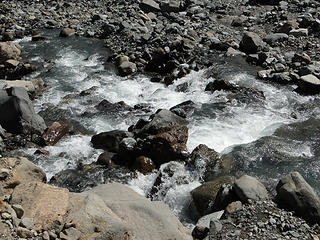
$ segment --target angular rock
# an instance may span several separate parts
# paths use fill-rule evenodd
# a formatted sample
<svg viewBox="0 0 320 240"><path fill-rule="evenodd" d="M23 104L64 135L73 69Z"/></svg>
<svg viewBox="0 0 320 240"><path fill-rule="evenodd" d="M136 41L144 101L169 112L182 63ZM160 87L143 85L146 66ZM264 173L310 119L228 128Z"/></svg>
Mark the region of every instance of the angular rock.
<svg viewBox="0 0 320 240"><path fill-rule="evenodd" d="M140 4L139 5L140 9L147 13L152 12L156 12L161 11L159 4L152 0L141 0Z"/></svg>
<svg viewBox="0 0 320 240"><path fill-rule="evenodd" d="M180 0L170 0L167 2L161 2L160 7L162 11L167 12L179 12L180 10Z"/></svg>
<svg viewBox="0 0 320 240"><path fill-rule="evenodd" d="M287 40L288 40L289 36L287 34L283 33L274 33L272 34L266 35L263 40L269 44L273 45L274 44L278 42L283 42Z"/></svg>
<svg viewBox="0 0 320 240"><path fill-rule="evenodd" d="M243 175L243 176L236 180L234 186L235 191L236 193L239 197L242 202L248 202L249 199L256 201L260 200L264 200L268 198L268 193L264 185L255 178L247 175Z"/></svg>
<svg viewBox="0 0 320 240"><path fill-rule="evenodd" d="M202 216L208 213L208 211L212 209L210 208L213 206L214 202L219 190L223 184L230 183L228 184L233 184L234 180L234 178L229 176L225 176L217 178L213 181L207 182L203 184L190 192L195 205L200 215Z"/></svg>
<svg viewBox="0 0 320 240"><path fill-rule="evenodd" d="M0 185L2 186L5 191L6 195L8 193L10 194L14 188L20 184L24 184L33 181L46 182L46 175L42 170L27 159L22 157L20 158L0 158L0 168L11 168L10 174L6 179L5 181L0 181Z"/></svg>
<svg viewBox="0 0 320 240"><path fill-rule="evenodd" d="M320 91L320 79L319 79L315 76L312 74L307 74L309 75L302 76L298 82L298 87L296 90L298 93L306 95L311 95L318 94Z"/></svg>
<svg viewBox="0 0 320 240"><path fill-rule="evenodd" d="M57 188L40 182L29 182L20 185L14 189L11 200L13 204L19 204L25 209L24 218L29 218L35 223L34 229L42 229L46 230L53 227L62 228L61 224L63 223L69 208L69 191L66 189Z"/></svg>
<svg viewBox="0 0 320 240"><path fill-rule="evenodd" d="M116 130L112 130L112 131L100 133L96 135L94 135L91 139L91 144L92 142L94 148L102 149L107 151L116 152L114 153L118 152L120 143L123 139L128 137L132 137L132 133L126 131Z"/></svg>
<svg viewBox="0 0 320 240"><path fill-rule="evenodd" d="M259 51L263 48L264 44L261 38L256 33L250 32L246 32L242 38L241 42L240 43L240 50L248 54L253 53L255 53Z"/></svg>
<svg viewBox="0 0 320 240"><path fill-rule="evenodd" d="M171 112L168 110L160 110L155 114L150 122L145 125L135 133L136 137L143 139L143 142L141 147L143 155L152 159L157 166L161 165L163 163L173 161L171 160L183 159L186 151L187 153L186 144L188 137L188 128L187 126L188 122L184 119Z"/></svg>
<svg viewBox="0 0 320 240"><path fill-rule="evenodd" d="M122 184L116 184L101 185L89 191L78 194L71 194L71 209L68 216L68 222L73 222L78 230L81 232L81 238L88 239L132 239L147 240L151 239L158 240L168 239L187 240L191 240L192 238L189 232L170 211L167 206L160 202L152 202Z"/></svg>
<svg viewBox="0 0 320 240"><path fill-rule="evenodd" d="M20 46L17 44L13 42L0 42L0 63L4 63L6 61L10 59L13 59L18 60L21 54Z"/></svg>
<svg viewBox="0 0 320 240"><path fill-rule="evenodd" d="M25 134L37 133L39 134L43 132L46 127L43 119L39 115L35 113L32 102L31 102L27 93L23 88L14 87L4 90L0 90L0 112L6 112L6 115L0 114L0 125L8 131L14 133L27 133Z"/></svg>
<svg viewBox="0 0 320 240"><path fill-rule="evenodd" d="M277 198L287 207L295 211L297 215L301 216L308 221L315 223L320 223L320 199L316 194L314 190L304 179L298 172L291 172L280 180L276 188L277 192Z"/></svg>

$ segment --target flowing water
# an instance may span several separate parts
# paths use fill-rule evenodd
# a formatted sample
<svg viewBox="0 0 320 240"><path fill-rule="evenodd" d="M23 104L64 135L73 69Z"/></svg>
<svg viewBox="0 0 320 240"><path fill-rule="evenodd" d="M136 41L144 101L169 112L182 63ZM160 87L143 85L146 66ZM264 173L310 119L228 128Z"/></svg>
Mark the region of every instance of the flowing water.
<svg viewBox="0 0 320 240"><path fill-rule="evenodd" d="M115 75L111 67L105 64L108 53L102 42L90 39L76 38L59 39L56 32L49 32L50 40L39 42L32 42L27 38L20 41L26 58L43 69L26 78L31 79L37 76L42 77L48 86L34 102L37 111L45 110L49 106L57 106L67 112L69 117L81 124L91 135L74 135L66 137L53 147L45 147L51 154L47 157L33 157L34 162L46 171L49 180L55 174L64 169L76 167L79 163L90 163L96 160L101 151L92 148L90 144L91 136L95 133L117 129L125 130L140 118L147 118L159 108L169 108L188 100L194 101L196 107L189 117L189 137L187 146L190 152L199 144L204 144L220 153L239 159L239 170L258 177L267 183L270 177L271 181L297 167L296 162L307 161L310 168L302 171L313 184L319 180L319 169L316 139L308 139L308 135L300 141L291 139L290 131L281 135L279 130L291 123L300 122L319 115L318 98L301 96L292 91L292 87L280 86L258 80L255 76L255 69L238 60L232 59L218 59L209 71L217 78L225 79L242 86L260 90L264 93L265 100L257 99L251 96L233 96L221 90L213 93L203 91L207 84L215 79L207 76L207 70L193 72L169 86L159 83L152 83L148 77L142 75L125 78L121 78ZM166 177L163 186L164 190L153 197L165 202L185 224L192 223L187 214L191 200L189 192L201 183L201 169L188 169L181 163L169 163L161 166L161 171L167 167L174 168L174 176ZM117 113L91 115L86 113L104 99L113 103L123 101L132 107L138 104L147 104L149 111L124 111ZM139 175L128 184L135 190L146 196L159 172L155 172L147 176ZM93 94L81 97L74 95L92 87L97 87ZM25 149L25 154L31 156L36 149ZM279 166L281 155L287 164ZM295 158L292 168L289 159ZM292 128L304 128L304 124ZM312 133L313 123L309 127ZM269 159L279 159L274 161Z"/></svg>

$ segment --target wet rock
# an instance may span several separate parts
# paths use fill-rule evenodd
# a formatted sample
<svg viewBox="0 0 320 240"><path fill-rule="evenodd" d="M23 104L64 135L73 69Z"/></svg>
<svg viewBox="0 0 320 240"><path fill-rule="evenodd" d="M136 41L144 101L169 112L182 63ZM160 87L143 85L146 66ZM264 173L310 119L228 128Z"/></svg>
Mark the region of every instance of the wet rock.
<svg viewBox="0 0 320 240"><path fill-rule="evenodd" d="M82 192L103 183L109 183L118 182L126 184L133 178L133 175L127 167L120 166L116 165L106 168L105 166L101 166L93 164L89 164L82 167L78 169L67 169L60 172L54 175L50 180L50 184L60 187L66 188L72 192Z"/></svg>
<svg viewBox="0 0 320 240"><path fill-rule="evenodd" d="M108 167L112 166L114 164L113 159L115 155L115 153L109 152L107 151L103 153L99 155L99 156L96 163L103 166Z"/></svg>
<svg viewBox="0 0 320 240"><path fill-rule="evenodd" d="M0 42L0 63L4 63L6 61L10 59L18 60L20 57L21 53L20 46L16 43L12 42L8 41L10 42Z"/></svg>
<svg viewBox="0 0 320 240"><path fill-rule="evenodd" d="M60 139L69 133L70 129L70 127L66 125L62 125L58 122L53 122L44 133L42 136L44 140L46 145L52 146L56 144Z"/></svg>
<svg viewBox="0 0 320 240"><path fill-rule="evenodd" d="M237 87L230 83L224 80L215 80L215 81L208 83L205 89L205 91L209 91L212 92L224 90L227 91L236 91L237 89Z"/></svg>
<svg viewBox="0 0 320 240"><path fill-rule="evenodd" d="M243 175L243 176L236 180L234 186L235 191L237 195L238 195L242 202L246 202L250 199L255 201L267 199L268 197L268 193L266 189L262 183L261 183L256 179L252 177L247 175Z"/></svg>
<svg viewBox="0 0 320 240"><path fill-rule="evenodd" d="M102 100L96 107L98 110L104 114L110 114L115 112L117 113L120 111L129 111L133 109L122 101L116 103L112 103L106 100Z"/></svg>
<svg viewBox="0 0 320 240"><path fill-rule="evenodd" d="M32 36L32 41L36 42L39 41L44 41L49 39L47 36L39 34L35 35Z"/></svg>
<svg viewBox="0 0 320 240"><path fill-rule="evenodd" d="M5 112L8 114L0 116L0 125L8 131L14 133L27 133L25 134L37 133L39 134L43 132L46 127L43 119L37 114L36 114L32 104L27 93L24 89L14 87L9 89L4 90L0 90L0 94L1 98L0 103L0 112Z"/></svg>
<svg viewBox="0 0 320 240"><path fill-rule="evenodd" d="M312 74L307 74L309 75L302 76L299 81L298 83L298 87L296 90L298 93L306 95L311 95L318 94L320 91L320 81L317 77Z"/></svg>
<svg viewBox="0 0 320 240"><path fill-rule="evenodd" d="M277 190L277 198L288 207L296 212L300 216L309 221L313 223L320 223L320 200L314 191L314 190L304 179L298 172L291 172L291 173L282 178L279 182L276 188Z"/></svg>
<svg viewBox="0 0 320 240"><path fill-rule="evenodd" d="M100 133L96 135L94 135L91 139L91 144L92 142L94 148L102 149L105 150L113 152L118 152L120 143L123 139L128 137L132 137L132 133L126 131L116 130L112 130L112 131Z"/></svg>
<svg viewBox="0 0 320 240"><path fill-rule="evenodd" d="M151 121L138 130L135 136L144 140L141 144L142 154L147 157L150 157L158 166L163 163L173 161L171 160L183 159L184 154L187 150L186 149L186 144L188 136L188 128L187 126L188 122L184 119L171 112L168 110L159 110L153 117Z"/></svg>
<svg viewBox="0 0 320 240"><path fill-rule="evenodd" d="M120 76L127 76L137 72L137 69L136 64L129 61L124 61L124 62L120 64L118 68Z"/></svg>
<svg viewBox="0 0 320 240"><path fill-rule="evenodd" d="M14 189L11 200L13 204L19 204L25 209L24 218L30 218L35 224L34 228L39 230L42 229L47 229L55 226L58 222L62 223L63 219L66 215L68 210L69 204L69 194L68 190L64 189L57 188L40 182L28 182L20 185Z"/></svg>
<svg viewBox="0 0 320 240"><path fill-rule="evenodd" d="M184 118L188 116L191 116L194 111L196 107L196 105L193 101L189 100L184 102L183 102L170 108L170 112L171 111L179 116Z"/></svg>
<svg viewBox="0 0 320 240"><path fill-rule="evenodd" d="M69 37L74 35L75 34L75 30L70 28L64 28L62 29L61 30L59 36L62 37Z"/></svg>
<svg viewBox="0 0 320 240"><path fill-rule="evenodd" d="M204 169L203 174L203 179L206 181L210 181L216 178L219 174L219 165L220 159L218 154L215 150L210 148L203 144L200 144L193 150L190 156L190 163L200 169Z"/></svg>
<svg viewBox="0 0 320 240"><path fill-rule="evenodd" d="M241 42L240 43L240 50L244 52L249 54L251 53L255 53L259 51L263 48L264 45L262 40L256 33L250 32L246 32L242 38Z"/></svg>
<svg viewBox="0 0 320 240"><path fill-rule="evenodd" d="M203 184L197 188L191 191L191 195L195 205L200 215L202 216L208 213L213 205L216 197L220 188L223 184L228 183L233 184L234 180L234 178L229 176L224 176L218 178L214 180Z"/></svg>
<svg viewBox="0 0 320 240"><path fill-rule="evenodd" d="M89 191L78 194L71 194L71 199L72 207L67 220L74 223L76 227L81 233L81 237L89 239L94 236L97 239L106 239L110 236L121 239L130 239L134 235L137 239L146 240L152 239L161 240L166 238L191 240L192 238L189 231L185 229L182 225L163 203L159 202L153 202L136 193L129 188L117 183L115 184L101 185ZM148 224L143 224L148 221Z"/></svg>
<svg viewBox="0 0 320 240"><path fill-rule="evenodd" d="M149 158L142 156L138 157L137 157L134 162L132 167L134 170L138 170L140 172L144 174L147 174L151 172L155 169L155 166L152 160Z"/></svg>

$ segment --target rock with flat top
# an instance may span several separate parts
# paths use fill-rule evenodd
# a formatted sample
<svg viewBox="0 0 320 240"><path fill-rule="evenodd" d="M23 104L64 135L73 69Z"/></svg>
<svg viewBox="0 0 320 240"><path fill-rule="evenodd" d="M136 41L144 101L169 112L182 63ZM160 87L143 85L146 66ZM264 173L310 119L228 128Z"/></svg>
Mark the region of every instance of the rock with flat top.
<svg viewBox="0 0 320 240"><path fill-rule="evenodd" d="M235 191L238 196L242 202L246 202L250 199L255 201L264 200L268 198L268 193L264 185L255 178L247 175L243 175L243 176L236 180L234 186Z"/></svg>

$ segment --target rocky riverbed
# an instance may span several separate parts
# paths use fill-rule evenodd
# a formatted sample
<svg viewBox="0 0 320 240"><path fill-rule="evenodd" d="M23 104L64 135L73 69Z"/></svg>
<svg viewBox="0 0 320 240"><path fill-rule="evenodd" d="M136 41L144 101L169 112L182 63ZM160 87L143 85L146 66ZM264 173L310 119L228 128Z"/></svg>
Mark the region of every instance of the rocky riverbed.
<svg viewBox="0 0 320 240"><path fill-rule="evenodd" d="M320 57L320 2L315 0L296 1L256 0L200 1L196 0L64 1L4 1L0 4L0 210L1 214L0 235L3 239L160 239L320 239L319 163L320 157L318 134L319 127Z"/></svg>

